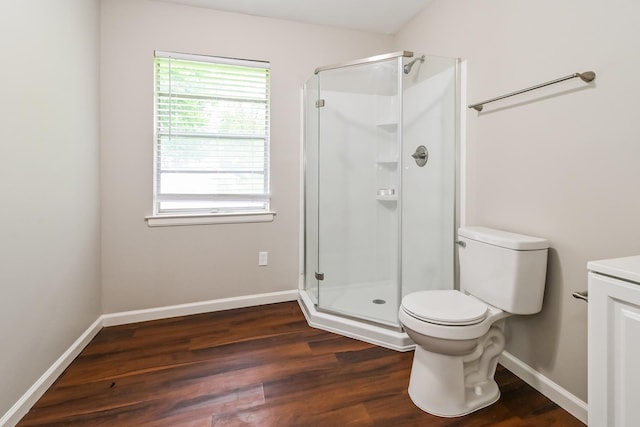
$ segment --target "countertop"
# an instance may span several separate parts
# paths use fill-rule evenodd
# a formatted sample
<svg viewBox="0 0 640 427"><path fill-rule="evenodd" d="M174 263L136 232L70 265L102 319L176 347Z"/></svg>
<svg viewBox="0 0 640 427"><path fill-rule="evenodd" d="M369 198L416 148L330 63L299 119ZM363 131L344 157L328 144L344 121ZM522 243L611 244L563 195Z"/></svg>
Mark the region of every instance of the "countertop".
<svg viewBox="0 0 640 427"><path fill-rule="evenodd" d="M587 263L588 270L592 272L622 279L628 281L640 284L640 255L637 256L591 261Z"/></svg>

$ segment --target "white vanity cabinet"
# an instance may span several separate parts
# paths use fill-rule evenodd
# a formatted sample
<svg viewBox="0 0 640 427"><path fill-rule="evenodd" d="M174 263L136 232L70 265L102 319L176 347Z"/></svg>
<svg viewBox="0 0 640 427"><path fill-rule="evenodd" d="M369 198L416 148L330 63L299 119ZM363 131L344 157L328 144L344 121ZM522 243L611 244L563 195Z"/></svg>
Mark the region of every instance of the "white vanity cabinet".
<svg viewBox="0 0 640 427"><path fill-rule="evenodd" d="M588 267L588 400L588 424L592 427L640 427L640 256L629 257L589 262Z"/></svg>

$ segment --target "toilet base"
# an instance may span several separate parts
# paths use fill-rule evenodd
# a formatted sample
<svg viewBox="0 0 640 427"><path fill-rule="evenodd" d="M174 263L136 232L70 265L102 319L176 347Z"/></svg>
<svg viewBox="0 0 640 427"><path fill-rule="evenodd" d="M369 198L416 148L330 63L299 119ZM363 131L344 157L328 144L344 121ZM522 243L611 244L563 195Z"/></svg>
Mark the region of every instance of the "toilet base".
<svg viewBox="0 0 640 427"><path fill-rule="evenodd" d="M456 417L465 415L490 405L498 400L501 395L497 384L493 378L493 373L485 381L472 384L465 384L465 362L463 356L444 355L427 351L416 345L408 392L410 397L414 404L424 411L440 417Z"/></svg>

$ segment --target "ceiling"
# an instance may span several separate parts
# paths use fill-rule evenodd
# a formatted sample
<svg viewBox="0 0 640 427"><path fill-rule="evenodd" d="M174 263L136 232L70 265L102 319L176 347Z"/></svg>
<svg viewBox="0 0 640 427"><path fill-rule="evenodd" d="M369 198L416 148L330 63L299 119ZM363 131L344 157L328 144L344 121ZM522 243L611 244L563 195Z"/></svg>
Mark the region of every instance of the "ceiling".
<svg viewBox="0 0 640 427"><path fill-rule="evenodd" d="M413 17L433 0L160 0L167 2L209 8L224 11L323 25L389 34L395 34Z"/></svg>

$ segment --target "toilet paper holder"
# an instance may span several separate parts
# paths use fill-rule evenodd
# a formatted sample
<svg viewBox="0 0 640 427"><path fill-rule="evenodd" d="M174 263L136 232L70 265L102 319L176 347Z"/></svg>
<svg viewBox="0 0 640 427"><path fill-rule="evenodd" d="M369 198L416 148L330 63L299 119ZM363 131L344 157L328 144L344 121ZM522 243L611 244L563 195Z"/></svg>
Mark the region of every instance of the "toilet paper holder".
<svg viewBox="0 0 640 427"><path fill-rule="evenodd" d="M588 290L584 290L586 291L573 292L572 296L577 299L583 300L584 301L588 303Z"/></svg>

